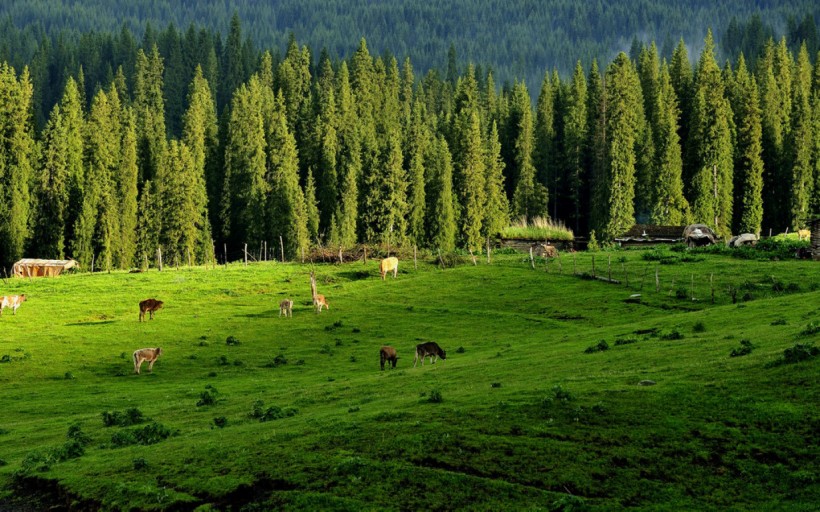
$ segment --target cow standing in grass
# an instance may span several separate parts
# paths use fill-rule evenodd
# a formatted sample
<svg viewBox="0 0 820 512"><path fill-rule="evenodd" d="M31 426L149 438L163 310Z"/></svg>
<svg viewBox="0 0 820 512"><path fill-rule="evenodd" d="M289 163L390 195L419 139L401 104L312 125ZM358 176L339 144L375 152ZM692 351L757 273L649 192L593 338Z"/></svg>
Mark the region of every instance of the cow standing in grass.
<svg viewBox="0 0 820 512"><path fill-rule="evenodd" d="M280 311L279 316L281 317L284 312L285 317L292 317L293 300L289 299L285 299L280 302Z"/></svg>
<svg viewBox="0 0 820 512"><path fill-rule="evenodd" d="M380 262L379 269L382 280L385 280L386 274L391 271L393 272L393 277L396 278L397 277L398 263L398 258L394 257L389 257L384 259Z"/></svg>
<svg viewBox="0 0 820 512"><path fill-rule="evenodd" d="M152 298L141 301L139 304L140 309L139 320L143 322L146 311L149 313L149 319L153 319L155 312L163 307L163 302Z"/></svg>
<svg viewBox="0 0 820 512"><path fill-rule="evenodd" d="M13 315L16 315L16 311L25 300L26 302L26 297L23 293L22 295L18 295L6 296L0 297L0 315L2 315L2 310L8 307L12 308Z"/></svg>
<svg viewBox="0 0 820 512"><path fill-rule="evenodd" d="M158 357L161 355L161 348L157 347L158 348L149 348L139 349L134 352L133 355L134 370L136 374L140 374L140 367L143 362L148 361L149 365L148 370L152 373L153 366Z"/></svg>
<svg viewBox="0 0 820 512"><path fill-rule="evenodd" d="M434 364L439 356L442 360L446 360L446 352L435 342L427 342L416 345L416 351L414 361L414 368L419 360L421 361L421 365L423 366L425 357L430 357L431 361L431 364Z"/></svg>
<svg viewBox="0 0 820 512"><path fill-rule="evenodd" d="M385 368L385 362L389 362L392 363L392 368L396 368L397 358L398 360L397 352L395 348L391 346L382 346L380 349L380 364L382 372Z"/></svg>

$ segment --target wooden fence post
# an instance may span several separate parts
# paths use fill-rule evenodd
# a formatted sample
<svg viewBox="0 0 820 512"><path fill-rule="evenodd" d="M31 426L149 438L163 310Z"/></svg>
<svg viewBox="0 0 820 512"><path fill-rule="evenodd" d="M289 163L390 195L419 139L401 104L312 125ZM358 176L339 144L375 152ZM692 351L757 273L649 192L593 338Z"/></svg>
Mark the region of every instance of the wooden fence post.
<svg viewBox="0 0 820 512"><path fill-rule="evenodd" d="M656 289L656 293L659 293L660 291L659 272L658 268L656 265L655 274L655 279Z"/></svg>
<svg viewBox="0 0 820 512"><path fill-rule="evenodd" d="M609 281L611 281L612 280L611 275L611 254L608 254L608 263L607 272Z"/></svg>
<svg viewBox="0 0 820 512"><path fill-rule="evenodd" d="M341 244L339 247L339 263L342 264L343 262L343 252Z"/></svg>
<svg viewBox="0 0 820 512"><path fill-rule="evenodd" d="M247 266L248 261L247 244L246 242L244 245L244 265Z"/></svg>
<svg viewBox="0 0 820 512"><path fill-rule="evenodd" d="M281 235L279 236L280 242L280 248L281 262L284 263L285 261L284 252L283 239Z"/></svg>
<svg viewBox="0 0 820 512"><path fill-rule="evenodd" d="M532 245L529 250L529 254L530 258L531 266L533 270L535 269L533 253L533 250Z"/></svg>
<svg viewBox="0 0 820 512"><path fill-rule="evenodd" d="M163 266L162 261L162 256L161 247L158 247L157 249L157 253L158 267L159 271L162 271Z"/></svg>

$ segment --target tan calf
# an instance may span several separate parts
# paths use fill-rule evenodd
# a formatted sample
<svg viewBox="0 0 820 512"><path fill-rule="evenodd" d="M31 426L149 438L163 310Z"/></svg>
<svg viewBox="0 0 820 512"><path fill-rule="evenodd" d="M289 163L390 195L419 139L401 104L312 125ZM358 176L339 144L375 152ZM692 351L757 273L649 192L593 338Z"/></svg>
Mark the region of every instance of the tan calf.
<svg viewBox="0 0 820 512"><path fill-rule="evenodd" d="M148 361L149 365L148 370L152 373L153 366L158 357L161 355L161 348L157 347L158 348L145 348L137 350L133 353L133 360L135 373L140 374L140 367L143 362Z"/></svg>

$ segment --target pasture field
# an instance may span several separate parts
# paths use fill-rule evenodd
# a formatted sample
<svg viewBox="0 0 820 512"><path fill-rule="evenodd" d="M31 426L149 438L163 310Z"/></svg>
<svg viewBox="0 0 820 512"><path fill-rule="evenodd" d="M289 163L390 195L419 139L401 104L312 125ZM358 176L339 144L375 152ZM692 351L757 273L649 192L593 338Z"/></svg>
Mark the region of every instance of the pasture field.
<svg viewBox="0 0 820 512"><path fill-rule="evenodd" d="M377 261L312 265L268 263L130 273L75 274L49 279L3 281L2 294L26 293L28 299L14 316L7 309L0 319L0 510L37 510L56 505L69 510L616 510L816 510L820 487L820 372L811 348L820 345L820 264L809 261L736 260L722 255L623 251L569 255L532 269L526 255L504 253L443 269L430 262L401 261L398 278L379 279ZM432 339L447 351L447 360L413 368L413 346ZM131 352L156 345L164 349L151 374L133 375ZM312 269L331 309L318 315L312 310L308 272ZM153 321L138 322L138 301L152 297L166 302ZM398 349L398 368L379 372L379 347L386 344ZM572 274L590 274L594 254L597 274L621 281L617 285ZM279 301L294 298L293 318L279 318Z"/></svg>

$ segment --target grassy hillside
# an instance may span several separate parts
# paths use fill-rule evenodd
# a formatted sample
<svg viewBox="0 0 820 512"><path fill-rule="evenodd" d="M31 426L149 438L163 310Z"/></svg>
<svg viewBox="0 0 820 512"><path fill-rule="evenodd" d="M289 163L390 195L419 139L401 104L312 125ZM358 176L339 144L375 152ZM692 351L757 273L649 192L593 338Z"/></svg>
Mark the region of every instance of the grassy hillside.
<svg viewBox="0 0 820 512"><path fill-rule="evenodd" d="M427 263L401 262L398 279L379 280L376 262L316 266L319 292L327 295L331 310L317 315L311 309L307 266L275 263L143 273L84 274L37 280L7 280L2 293L25 293L29 298L13 317L8 309L0 318L0 509L28 503L37 495L77 508L198 510L335 509L609 510L626 506L644 510L813 509L820 489L816 434L820 428L817 359L776 366L788 348L820 342L820 264L803 261L742 261L714 255L684 256L660 265L632 251L611 254L612 284L571 275L592 272L592 254L568 255L533 270L522 255L504 255L444 270ZM413 346L423 340L435 340L447 350L447 360L413 368ZM136 348L162 346L153 374L133 375L130 355ZM167 303L154 320L139 323L137 302L152 296ZM383 343L397 347L400 358L396 370L379 371L378 350ZM295 300L293 319L278 318L278 302L288 296ZM596 253L596 274L607 276L607 253ZM715 305L711 304L709 275L714 281ZM749 344L749 355L729 357ZM655 288L655 269L659 271L660 293ZM641 303L625 300L641 292Z"/></svg>

